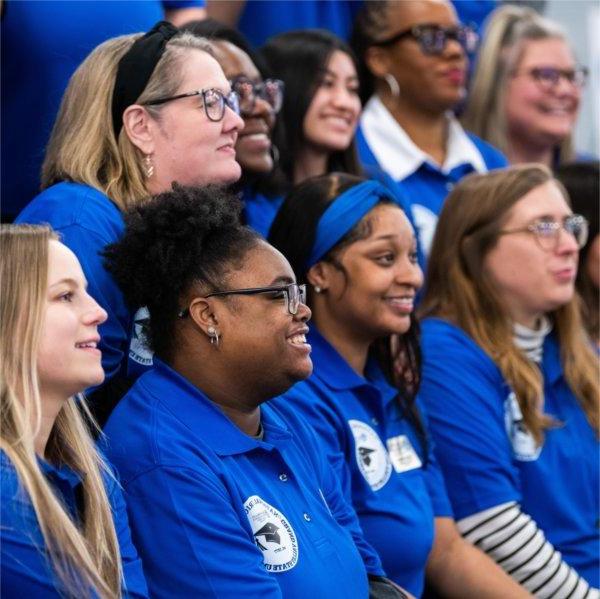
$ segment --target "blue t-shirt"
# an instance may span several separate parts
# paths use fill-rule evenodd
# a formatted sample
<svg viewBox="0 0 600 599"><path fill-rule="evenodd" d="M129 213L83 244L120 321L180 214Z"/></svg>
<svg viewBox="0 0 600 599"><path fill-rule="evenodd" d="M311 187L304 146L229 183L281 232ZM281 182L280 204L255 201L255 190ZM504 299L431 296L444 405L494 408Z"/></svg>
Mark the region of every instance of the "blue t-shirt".
<svg viewBox="0 0 600 599"><path fill-rule="evenodd" d="M244 434L198 389L157 358L153 370L141 376L113 412L105 429L109 457L120 473L125 491L134 540L142 558L151 595L166 598L194 597L329 598L335 595L346 598L364 598L368 596L367 572L382 575L380 560L363 538L356 516L344 499L311 429L290 408L263 403L260 414L265 437L261 441Z"/></svg>
<svg viewBox="0 0 600 599"><path fill-rule="evenodd" d="M546 431L543 447L537 447L524 425L516 398L492 359L460 329L440 319L430 318L423 321L422 334L424 366L421 393L429 414L431 431L436 443L437 453L445 478L449 496L458 520L509 501L517 501L524 512L531 516L549 540L569 564L594 587L599 587L599 530L600 482L599 443L578 401L566 383L560 359L560 349L554 334L548 335L543 346L544 411L563 424Z"/></svg>
<svg viewBox="0 0 600 599"><path fill-rule="evenodd" d="M118 373L126 375L127 363L126 359L132 328L132 314L115 280L105 268L101 254L107 244L117 242L124 232L123 215L117 206L98 190L79 183L62 182L45 190L30 202L19 215L15 222L37 224L48 223L60 234L61 241L76 254L88 283L88 293L108 312L108 319L99 328L101 339L99 346L102 352L102 363L107 381Z"/></svg>
<svg viewBox="0 0 600 599"><path fill-rule="evenodd" d="M246 224L266 238L268 237L269 230L282 203L284 198L282 196L268 197L248 187L243 192L244 211L243 214Z"/></svg>
<svg viewBox="0 0 600 599"><path fill-rule="evenodd" d="M60 103L70 77L87 55L98 45L108 39L119 35L147 31L158 21L164 18L163 8L167 10L205 5L203 0L123 0L109 2L104 0L51 0L9 1L3 3L3 14L1 24L1 87L2 91L1 112L1 170L2 174L0 192L3 216L12 219L39 192L41 167L45 150Z"/></svg>
<svg viewBox="0 0 600 599"><path fill-rule="evenodd" d="M262 46L271 36L291 30L314 28L326 29L345 40L349 39L355 16L362 6L363 0L246 0L237 27L252 44L257 47Z"/></svg>
<svg viewBox="0 0 600 599"><path fill-rule="evenodd" d="M367 541L378 551L388 577L418 597L423 591L425 565L433 543L435 517L453 517L438 464L431 450L431 441L426 461L420 440L413 426L402 416L397 399L397 390L388 383L375 363L368 363L367 378L360 377L313 326L308 337L312 350L314 372L308 379L297 384L276 401L276 406L291 405L312 424L348 498L354 505ZM421 410L421 415L426 427L426 420Z"/></svg>
<svg viewBox="0 0 600 599"><path fill-rule="evenodd" d="M66 593L45 555L45 544L40 526L30 499L19 482L15 468L4 451L0 451L1 493L1 522L0 549L1 557L0 596L5 597L23 597L40 599L65 597ZM149 597L140 560L132 543L122 491L114 479L107 475L105 479L106 489L114 520L122 561L124 579L123 598L137 599ZM39 459L40 467L49 484L74 521L79 521L78 496L82 482L81 477L68 466L55 467Z"/></svg>

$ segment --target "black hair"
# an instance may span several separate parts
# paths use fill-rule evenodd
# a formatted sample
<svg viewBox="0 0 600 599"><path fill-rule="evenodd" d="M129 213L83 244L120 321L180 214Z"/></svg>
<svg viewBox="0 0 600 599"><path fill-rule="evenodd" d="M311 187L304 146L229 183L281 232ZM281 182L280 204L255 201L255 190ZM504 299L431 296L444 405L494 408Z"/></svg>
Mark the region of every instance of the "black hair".
<svg viewBox="0 0 600 599"><path fill-rule="evenodd" d="M360 177L338 172L308 179L295 187L286 197L270 229L268 241L287 258L299 282L307 283L306 264L311 254L320 218L331 203L340 195L349 189L365 181ZM398 390L397 400L402 414L414 425L420 441L426 461L428 453L427 434L415 402L421 375L421 357L418 321L411 314L411 324L406 334L389 336L373 343L369 352L377 361L388 379ZM337 257L342 249L371 234L369 220L361 219L322 259L330 262L346 274ZM389 198L382 198L378 204L397 204L391 191Z"/></svg>
<svg viewBox="0 0 600 599"><path fill-rule="evenodd" d="M125 232L122 238L105 249L106 268L113 274L131 309L147 306L151 319L146 332L146 340L156 355L167 362L171 359L176 341L175 329L181 308L181 297L195 284L199 283L206 287L208 293L219 288L229 267L241 264L246 253L262 239L257 233L239 223L242 205L236 196L215 185L200 188L184 187L174 183L172 190L155 196L145 204L130 211L125 215Z"/></svg>
<svg viewBox="0 0 600 599"><path fill-rule="evenodd" d="M192 21L180 27L181 31L187 31L195 35L207 38L210 41L224 41L232 44L247 54L258 70L263 79L269 78L273 76L264 58L247 40L239 31L211 18L202 20ZM267 174L249 174L243 171L240 180L231 186L233 190L240 191L249 185L257 193L273 198L281 195L285 187L285 177L279 168L278 164L274 164L273 170Z"/></svg>
<svg viewBox="0 0 600 599"><path fill-rule="evenodd" d="M290 187L293 180L293 169L298 157L299 152L305 143L303 128L304 118L320 83L322 75L333 52L339 50L347 54L357 69L357 63L351 48L342 40L328 31L319 29L307 29L290 31L271 37L263 47L261 51L273 73L285 82L285 92L283 106L275 127L275 136L281 157L281 168L287 179ZM347 149L330 154L327 172L340 171L356 175L361 174L354 139Z"/></svg>
<svg viewBox="0 0 600 599"><path fill-rule="evenodd" d="M361 100L364 104L373 95L375 86L375 78L366 64L365 55L367 50L382 38L382 33L388 28L387 11L389 2L385 0L370 0L365 2L356 17L350 41L351 46L357 58Z"/></svg>
<svg viewBox="0 0 600 599"><path fill-rule="evenodd" d="M576 283L576 287L584 302L584 322L588 331L594 339L600 338L600 320L598 312L600 303L600 291L590 279L586 266L588 255L593 241L599 233L600 208L598 203L600 196L600 161L596 161L567 163L559 166L555 172L555 176L565 187L570 198L573 213L582 214L589 222L589 236L585 245L579 251L579 265Z"/></svg>

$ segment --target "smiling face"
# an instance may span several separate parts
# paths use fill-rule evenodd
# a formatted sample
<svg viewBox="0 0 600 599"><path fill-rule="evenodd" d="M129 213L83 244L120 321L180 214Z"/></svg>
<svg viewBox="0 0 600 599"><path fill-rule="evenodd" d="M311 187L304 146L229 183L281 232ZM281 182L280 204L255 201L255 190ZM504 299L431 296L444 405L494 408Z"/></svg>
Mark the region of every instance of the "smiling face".
<svg viewBox="0 0 600 599"><path fill-rule="evenodd" d="M166 102L161 108L158 119L150 119L153 142L150 153L155 167L155 173L149 180L150 191L154 193L169 190L173 181L189 186L213 183L232 183L241 177L241 167L236 161L235 147L238 133L243 127L243 120L229 108L225 109L224 118L218 122L209 121L203 106L202 96L194 96ZM182 60L182 83L173 96L197 90L214 88L226 94L230 92L230 86L218 62L206 52L195 49L189 49Z"/></svg>
<svg viewBox="0 0 600 599"><path fill-rule="evenodd" d="M419 110L425 110L438 113L450 109L464 98L466 91L466 79L467 59L463 47L455 40L448 40L442 53L438 55L427 55L421 49L417 40L407 37L382 50L386 55L388 67L387 71L394 76L400 86L400 101L408 103ZM387 12L388 28L382 38L387 38L418 25L431 24L446 27L453 27L459 25L454 9L448 2L437 0L412 0L408 1L389 3Z"/></svg>
<svg viewBox="0 0 600 599"><path fill-rule="evenodd" d="M361 109L360 99L358 93L359 85L355 66L351 59L346 53L336 49L332 54L323 72L319 77L316 91L304 118L303 127L304 137L307 144L325 151L334 152L345 150L350 144L354 135Z"/></svg>
<svg viewBox="0 0 600 599"><path fill-rule="evenodd" d="M49 245L48 284L46 302L46 311L41 336L41 341L37 358L41 397L52 396L65 399L89 387L104 382L104 373L101 363L101 353L97 346L99 341L98 326L106 320L107 314L86 291L86 283L80 264L72 251L58 241L50 240Z"/></svg>
<svg viewBox="0 0 600 599"><path fill-rule="evenodd" d="M501 301L514 321L533 329L539 317L571 301L574 293L574 282L577 274L578 246L574 237L561 229L555 250L544 250L538 244L533 233L526 231L500 235L496 243L484 259L484 268L498 291ZM572 213L561 192L554 182L548 181L532 190L514 204L502 229L508 231L525 227L537 220L548 220L562 223L567 215Z"/></svg>
<svg viewBox="0 0 600 599"><path fill-rule="evenodd" d="M243 116L245 125L243 130L239 133L236 146L236 158L243 170L253 173L269 173L273 167L273 160L271 154L271 134L275 121L275 116L271 107L266 101L257 97L251 114ZM255 84L262 82L262 78L258 70L248 55L238 47L228 42L222 41L215 42L217 58L223 70L226 77L229 81L242 77Z"/></svg>
<svg viewBox="0 0 600 599"><path fill-rule="evenodd" d="M323 279L319 284L325 291L319 295L319 309L315 306L315 317L319 328L325 319L342 334L370 342L393 333L404 334L410 326L410 317L414 308L414 298L423 281L423 275L417 261L416 241L413 229L403 211L395 205L383 204L376 207L364 217L368 223L370 231L367 237L356 241L343 249L336 258L342 269L328 262L321 262Z"/></svg>
<svg viewBox="0 0 600 599"><path fill-rule="evenodd" d="M219 351L232 376L242 377L249 389L260 389L260 394L266 397L273 397L282 393L297 381L307 378L312 373L312 363L310 359L310 347L304 338L308 330L306 323L312 314L305 304L300 304L296 315L291 315L287 309L284 296L274 293L262 293L257 295L216 297L210 298L218 315L218 326L222 339ZM293 271L284 256L266 242L260 241L248 252L241 268L233 271L226 279L222 289L243 289L261 287L280 286L295 282Z"/></svg>
<svg viewBox="0 0 600 599"><path fill-rule="evenodd" d="M580 88L562 78L554 88L545 91L530 74L531 69L548 67L559 69L574 69L576 65L571 51L565 41L559 38L528 41L524 48L522 57L516 69L516 73L508 82L504 105L509 136L525 140L536 149L542 149L560 144L572 131L577 117L581 94Z"/></svg>

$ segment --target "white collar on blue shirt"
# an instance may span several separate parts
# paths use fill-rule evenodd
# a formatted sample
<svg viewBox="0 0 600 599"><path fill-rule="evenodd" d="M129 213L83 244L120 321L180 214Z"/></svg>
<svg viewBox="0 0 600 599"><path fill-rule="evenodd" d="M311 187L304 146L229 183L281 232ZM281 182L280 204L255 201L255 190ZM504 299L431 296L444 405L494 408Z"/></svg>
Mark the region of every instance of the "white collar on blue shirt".
<svg viewBox="0 0 600 599"><path fill-rule="evenodd" d="M373 95L367 103L361 117L361 128L368 144L379 164L394 180L399 181L404 179L416 171L426 161L445 174L449 173L452 169L462 164L468 163L478 172L482 173L487 171L485 163L478 149L468 136L453 114L449 113L448 118L449 125L447 154L445 162L441 168L430 156L417 147L383 104L377 95Z"/></svg>

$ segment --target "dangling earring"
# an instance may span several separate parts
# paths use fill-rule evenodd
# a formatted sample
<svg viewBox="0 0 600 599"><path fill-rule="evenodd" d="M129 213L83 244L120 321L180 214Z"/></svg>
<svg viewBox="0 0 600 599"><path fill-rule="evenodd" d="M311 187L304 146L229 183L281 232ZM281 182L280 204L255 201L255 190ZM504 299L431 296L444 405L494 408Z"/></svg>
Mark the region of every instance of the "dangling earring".
<svg viewBox="0 0 600 599"><path fill-rule="evenodd" d="M153 176L155 169L152 159L151 155L147 153L144 157L143 162L143 167L146 178L150 178Z"/></svg>
<svg viewBox="0 0 600 599"><path fill-rule="evenodd" d="M398 98L400 95L400 88L398 83L395 77L389 73L384 74L384 79L390 88L391 93L394 98Z"/></svg>
<svg viewBox="0 0 600 599"><path fill-rule="evenodd" d="M322 291L321 287L317 285L315 285L314 288L315 293L320 294Z"/></svg>
<svg viewBox="0 0 600 599"><path fill-rule="evenodd" d="M209 326L207 330L208 333L210 337L210 343L217 348L218 348L219 344L219 336L218 332L214 327L210 326Z"/></svg>
<svg viewBox="0 0 600 599"><path fill-rule="evenodd" d="M271 150L270 150L272 157L273 167L274 167L279 163L280 153L277 147L273 144L271 144Z"/></svg>

